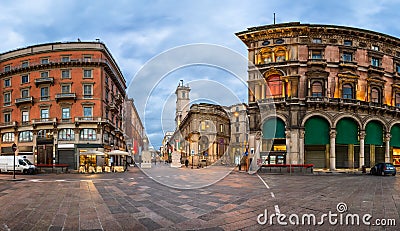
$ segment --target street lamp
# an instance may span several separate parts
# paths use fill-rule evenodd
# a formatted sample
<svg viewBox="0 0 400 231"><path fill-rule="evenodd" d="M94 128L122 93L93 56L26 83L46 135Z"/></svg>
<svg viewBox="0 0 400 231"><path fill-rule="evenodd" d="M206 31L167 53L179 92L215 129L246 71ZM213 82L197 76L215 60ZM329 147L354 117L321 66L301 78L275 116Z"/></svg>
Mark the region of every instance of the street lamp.
<svg viewBox="0 0 400 231"><path fill-rule="evenodd" d="M14 143L13 142L12 149L14 158L13 159L13 179L15 179L15 163L16 165L15 161L15 157L16 159L15 153L17 149L17 145Z"/></svg>

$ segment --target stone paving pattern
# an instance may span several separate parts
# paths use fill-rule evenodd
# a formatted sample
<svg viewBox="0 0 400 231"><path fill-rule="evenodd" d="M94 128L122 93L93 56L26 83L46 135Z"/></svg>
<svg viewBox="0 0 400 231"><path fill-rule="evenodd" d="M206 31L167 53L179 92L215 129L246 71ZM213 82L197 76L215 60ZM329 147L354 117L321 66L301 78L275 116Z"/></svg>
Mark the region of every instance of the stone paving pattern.
<svg viewBox="0 0 400 231"><path fill-rule="evenodd" d="M399 224L400 204L400 186L399 177L381 177L377 176L340 174L336 175L310 175L260 174L261 178L268 184L269 188L265 186L258 176L234 171L217 183L198 189L180 189L168 187L158 183L144 174L137 168L132 168L126 173L96 174L42 174L30 176L17 175L17 178L26 178L18 182L7 181L13 176L0 173L0 230L267 230L399 230L399 227L353 226L331 226L327 224L320 226L297 226L261 225L257 223L257 216L266 209L271 213L275 213L275 205L279 206L280 212L284 214L296 213L301 214L313 212L316 216L330 211L336 212L336 205L340 202L346 202L349 212L362 214L371 213L374 218L394 218ZM180 175L163 180L182 180ZM187 169L182 171L195 171Z"/></svg>

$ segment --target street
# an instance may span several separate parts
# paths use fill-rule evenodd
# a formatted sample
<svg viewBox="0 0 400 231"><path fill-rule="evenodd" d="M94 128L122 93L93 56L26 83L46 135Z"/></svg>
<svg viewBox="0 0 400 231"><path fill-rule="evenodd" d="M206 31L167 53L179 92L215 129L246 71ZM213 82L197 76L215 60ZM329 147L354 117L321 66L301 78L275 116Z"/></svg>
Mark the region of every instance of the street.
<svg viewBox="0 0 400 231"><path fill-rule="evenodd" d="M400 186L399 177L346 174L316 175L309 174L297 175L264 173L252 175L246 173L215 168L201 169L172 169L166 166L153 167L144 173L138 167L130 167L128 172L104 174L56 174L16 175L17 179L25 178L23 181L9 181L13 175L0 174L0 230L266 230L399 230L396 226L376 226L376 219L388 219L386 224L392 221L399 222L400 202ZM346 214L360 215L359 225L346 223L344 218ZM302 214L315 215L316 224L310 223L302 224ZM278 224L277 214L285 214L287 225ZM371 214L370 225L364 225L361 217L366 214ZM332 224L332 219L322 214L336 214L337 224ZM297 215L300 219L298 224L291 223ZM221 175L227 173L220 179L209 175ZM339 203L347 209L339 211ZM264 217L272 218L272 223Z"/></svg>

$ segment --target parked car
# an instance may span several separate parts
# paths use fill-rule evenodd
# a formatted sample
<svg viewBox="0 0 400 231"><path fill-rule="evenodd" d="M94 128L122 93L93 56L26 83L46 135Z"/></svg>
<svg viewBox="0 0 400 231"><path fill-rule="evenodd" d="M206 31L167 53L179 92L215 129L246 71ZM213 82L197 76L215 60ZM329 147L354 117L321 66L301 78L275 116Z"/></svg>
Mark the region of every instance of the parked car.
<svg viewBox="0 0 400 231"><path fill-rule="evenodd" d="M390 174L394 176L396 175L396 169L393 164L389 163L379 163L372 167L370 171L371 175L388 175Z"/></svg>

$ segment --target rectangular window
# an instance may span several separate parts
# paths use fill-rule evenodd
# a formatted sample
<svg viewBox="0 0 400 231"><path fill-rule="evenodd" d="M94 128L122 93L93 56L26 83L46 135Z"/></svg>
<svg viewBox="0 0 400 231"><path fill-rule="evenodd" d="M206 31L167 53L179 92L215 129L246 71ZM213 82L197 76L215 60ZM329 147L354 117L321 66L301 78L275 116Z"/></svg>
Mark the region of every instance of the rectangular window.
<svg viewBox="0 0 400 231"><path fill-rule="evenodd" d="M352 62L353 61L352 58L352 53L344 52L343 55L343 61L348 62Z"/></svg>
<svg viewBox="0 0 400 231"><path fill-rule="evenodd" d="M64 85L62 85L61 88L61 92L64 93L70 93L70 85L68 84L69 85L66 84Z"/></svg>
<svg viewBox="0 0 400 231"><path fill-rule="evenodd" d="M400 74L400 64L396 64L396 72Z"/></svg>
<svg viewBox="0 0 400 231"><path fill-rule="evenodd" d="M5 113L4 114L4 122L6 123L10 123L11 121L11 113L9 112Z"/></svg>
<svg viewBox="0 0 400 231"><path fill-rule="evenodd" d="M88 62L90 62L92 58L91 55L84 55L83 57L83 61Z"/></svg>
<svg viewBox="0 0 400 231"><path fill-rule="evenodd" d="M220 124L220 132L223 132L224 131L224 127L223 124Z"/></svg>
<svg viewBox="0 0 400 231"><path fill-rule="evenodd" d="M92 119L92 107L83 107L83 112L84 112L83 116L88 119Z"/></svg>
<svg viewBox="0 0 400 231"><path fill-rule="evenodd" d="M45 72L41 72L40 74L42 79L43 78L48 78L49 77L49 73L47 71Z"/></svg>
<svg viewBox="0 0 400 231"><path fill-rule="evenodd" d="M45 101L49 100L49 87L42 87L41 90L41 100Z"/></svg>
<svg viewBox="0 0 400 231"><path fill-rule="evenodd" d="M352 41L350 40L344 40L344 45L347 46L352 46Z"/></svg>
<svg viewBox="0 0 400 231"><path fill-rule="evenodd" d="M48 64L49 63L49 59L47 58L42 58L41 60L41 64Z"/></svg>
<svg viewBox="0 0 400 231"><path fill-rule="evenodd" d="M239 136L236 136L236 143L239 143Z"/></svg>
<svg viewBox="0 0 400 231"><path fill-rule="evenodd" d="M4 79L4 87L10 87L11 85L11 79L7 78L9 79Z"/></svg>
<svg viewBox="0 0 400 231"><path fill-rule="evenodd" d="M64 78L70 78L70 70L61 70L61 77Z"/></svg>
<svg viewBox="0 0 400 231"><path fill-rule="evenodd" d="M239 132L239 126L236 126L236 132Z"/></svg>
<svg viewBox="0 0 400 231"><path fill-rule="evenodd" d="M49 115L49 109L41 109L41 121L48 121Z"/></svg>
<svg viewBox="0 0 400 231"><path fill-rule="evenodd" d="M8 92L4 93L4 106L8 106L11 105L11 92Z"/></svg>
<svg viewBox="0 0 400 231"><path fill-rule="evenodd" d="M380 65L380 60L378 58L372 57L371 60L371 65L377 67L381 66Z"/></svg>
<svg viewBox="0 0 400 231"><path fill-rule="evenodd" d="M109 81L109 77L107 75L105 78L105 82L107 85Z"/></svg>
<svg viewBox="0 0 400 231"><path fill-rule="evenodd" d="M61 58L61 62L69 62L70 61L70 57L68 56L62 56Z"/></svg>
<svg viewBox="0 0 400 231"><path fill-rule="evenodd" d="M311 58L314 59L322 59L322 51L320 50L312 50L311 53Z"/></svg>
<svg viewBox="0 0 400 231"><path fill-rule="evenodd" d="M70 114L70 108L62 108L62 122L70 122L70 117L71 119Z"/></svg>
<svg viewBox="0 0 400 231"><path fill-rule="evenodd" d="M205 121L202 121L201 124L201 130L205 131L204 130L206 129L206 125Z"/></svg>
<svg viewBox="0 0 400 231"><path fill-rule="evenodd" d="M105 100L108 104L109 98L109 91L107 88L105 91Z"/></svg>
<svg viewBox="0 0 400 231"><path fill-rule="evenodd" d="M84 78L92 78L92 70L84 70Z"/></svg>
<svg viewBox="0 0 400 231"><path fill-rule="evenodd" d="M28 98L29 96L29 89L22 89L21 92L21 97L24 98Z"/></svg>
<svg viewBox="0 0 400 231"><path fill-rule="evenodd" d="M24 68L29 67L29 61L22 61L21 63L21 67Z"/></svg>
<svg viewBox="0 0 400 231"><path fill-rule="evenodd" d="M22 120L23 124L29 122L29 111L22 111Z"/></svg>
<svg viewBox="0 0 400 231"><path fill-rule="evenodd" d="M6 65L4 68L4 72L10 71L11 69L11 65Z"/></svg>
<svg viewBox="0 0 400 231"><path fill-rule="evenodd" d="M21 76L21 83L28 83L29 81L29 75L27 74L25 74Z"/></svg>
<svg viewBox="0 0 400 231"><path fill-rule="evenodd" d="M377 51L379 51L379 46L376 45L372 45L372 50Z"/></svg>
<svg viewBox="0 0 400 231"><path fill-rule="evenodd" d="M320 38L313 38L312 41L313 43L320 44L322 43L322 39Z"/></svg>
<svg viewBox="0 0 400 231"><path fill-rule="evenodd" d="M90 84L84 84L83 87L84 93L83 91L84 98L92 98L93 94L92 93L92 85Z"/></svg>

